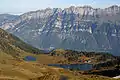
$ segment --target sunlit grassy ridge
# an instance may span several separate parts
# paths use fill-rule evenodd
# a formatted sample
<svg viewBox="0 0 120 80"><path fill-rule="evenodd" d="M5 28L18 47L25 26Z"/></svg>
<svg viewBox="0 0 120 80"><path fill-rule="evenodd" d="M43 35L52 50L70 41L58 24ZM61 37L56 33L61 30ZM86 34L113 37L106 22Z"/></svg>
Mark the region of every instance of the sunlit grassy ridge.
<svg viewBox="0 0 120 80"><path fill-rule="evenodd" d="M1 29L0 30L0 50L4 52L13 56L14 57L21 56L19 55L23 54L23 50L25 52L36 53L40 53L42 52L38 49L33 47L32 46L25 43L18 38L8 33Z"/></svg>

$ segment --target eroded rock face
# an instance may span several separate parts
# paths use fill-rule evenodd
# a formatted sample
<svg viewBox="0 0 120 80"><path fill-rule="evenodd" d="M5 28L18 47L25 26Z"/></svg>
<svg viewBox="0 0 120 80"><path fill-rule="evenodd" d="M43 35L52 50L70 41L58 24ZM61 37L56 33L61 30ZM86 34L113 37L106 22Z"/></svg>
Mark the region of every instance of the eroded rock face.
<svg viewBox="0 0 120 80"><path fill-rule="evenodd" d="M41 10L29 12L19 16L19 18L12 20L14 21L4 23L1 27L6 30L16 35L26 42L33 45L34 46L40 48L49 48L51 47L69 49L75 50L98 51L109 51L114 54L117 55L119 55L120 49L119 51L120 41L120 7L115 5L112 6L104 9L97 8L99 9L95 9L89 6L77 7L72 6L68 8L62 9L58 8L54 8L52 9L48 8L44 10Z"/></svg>

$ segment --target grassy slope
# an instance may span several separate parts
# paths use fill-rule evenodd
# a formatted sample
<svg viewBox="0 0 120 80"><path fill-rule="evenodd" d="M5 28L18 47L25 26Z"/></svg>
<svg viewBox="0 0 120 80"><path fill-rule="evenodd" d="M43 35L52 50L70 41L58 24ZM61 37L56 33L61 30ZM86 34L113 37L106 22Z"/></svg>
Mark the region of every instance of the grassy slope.
<svg viewBox="0 0 120 80"><path fill-rule="evenodd" d="M33 47L25 43L18 38L8 33L1 29L0 30L0 50L14 57L16 57L20 56L25 53L27 52L28 53L43 53L38 49Z"/></svg>
<svg viewBox="0 0 120 80"><path fill-rule="evenodd" d="M60 76L62 75L68 77L68 80L117 80L115 79L111 79L106 77L102 77L93 75L88 75L76 74L75 72L71 72L67 70L65 70L58 68L53 67L49 67L45 65L40 64L40 61L32 62L27 62L18 60L18 61L11 56L11 55L3 53L4 52L0 52L2 56L0 56L0 80L6 80L4 79L9 80L7 79L16 80L31 80L29 79L34 80L60 80ZM38 59L41 58L48 60L50 60L54 57L49 57L49 55L46 55L43 54L39 55L33 55L38 57ZM41 60L41 62L45 63L44 62L44 61Z"/></svg>
<svg viewBox="0 0 120 80"><path fill-rule="evenodd" d="M27 44L21 41L21 40L14 36L8 33L1 29L0 30L0 80L23 80L36 79L41 78L41 79L47 76L47 78L53 79L52 75L49 74L51 74L55 75L54 79L58 80L59 76L59 74L58 76L54 70L52 73L51 69L47 68L45 67L47 66L44 66L36 62L26 62L22 60L19 59L22 58L27 55L38 56L35 54L31 54L34 53L41 53L41 51L35 48L34 48Z"/></svg>
<svg viewBox="0 0 120 80"><path fill-rule="evenodd" d="M5 80L5 79L8 80L8 79L15 80L31 80L29 79L34 80L60 80L60 76L62 75L68 77L68 80L117 80L115 79L111 79L106 77L102 77L93 75L88 75L76 74L75 72L71 72L67 70L59 69L61 68L50 67L43 65L37 62L31 62L17 61L13 59L12 58L12 57L8 55L4 55L4 52L2 57L4 57L5 58L6 56L10 58L5 59L4 58L1 62L0 60L0 80L4 79Z"/></svg>
<svg viewBox="0 0 120 80"><path fill-rule="evenodd" d="M44 63L48 64L49 63L56 63L57 61L58 60L63 58L61 57L55 57L47 55L41 54L40 55L32 54L30 53L37 53L41 52L41 51L26 44L20 40L16 37L8 33L1 29L0 30L0 80L60 80L61 75L67 76L69 80L96 80L96 79L96 76L92 76L92 79L88 74L87 78L86 75L81 75L81 74L74 76L76 75L72 72L58 68L53 67L49 67L45 65L41 65ZM33 62L26 62L22 60L18 59L23 57L27 55L37 56L37 61ZM104 77L97 77L98 78L97 80L102 80L103 78ZM105 78L103 79L105 80L109 80L109 78Z"/></svg>
<svg viewBox="0 0 120 80"><path fill-rule="evenodd" d="M31 46L32 45L27 44L24 42L20 40L20 39L13 35L11 35L15 40L15 42L13 44L17 47L18 47L23 50L27 52L38 54L36 53L40 54L38 53L44 53L42 51L36 48Z"/></svg>
<svg viewBox="0 0 120 80"><path fill-rule="evenodd" d="M34 53L41 53L41 51L35 48L34 48L27 44L21 41L21 40L14 36L8 33L1 29L0 30L0 80L26 80L33 79L38 80L36 79L41 80L59 80L59 76L58 72L55 72L57 71L53 69L48 67L41 64L36 61L37 62L26 62L20 59L20 58L24 58L22 57L29 55L35 56L39 56L35 54L31 54Z"/></svg>

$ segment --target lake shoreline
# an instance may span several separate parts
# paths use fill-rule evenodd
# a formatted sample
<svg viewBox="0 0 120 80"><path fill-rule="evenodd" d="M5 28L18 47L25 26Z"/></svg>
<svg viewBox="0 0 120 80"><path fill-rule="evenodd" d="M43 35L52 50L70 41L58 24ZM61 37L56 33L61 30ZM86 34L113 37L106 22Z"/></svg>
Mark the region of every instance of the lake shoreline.
<svg viewBox="0 0 120 80"><path fill-rule="evenodd" d="M48 66L60 67L60 68L72 70L78 70L85 71L92 70L93 69L93 65L91 64L48 64Z"/></svg>

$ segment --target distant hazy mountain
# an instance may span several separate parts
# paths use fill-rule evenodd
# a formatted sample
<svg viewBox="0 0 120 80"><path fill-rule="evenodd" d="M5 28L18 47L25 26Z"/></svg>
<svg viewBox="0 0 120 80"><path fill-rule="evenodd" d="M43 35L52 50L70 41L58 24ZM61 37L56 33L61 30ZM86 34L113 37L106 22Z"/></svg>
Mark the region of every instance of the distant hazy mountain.
<svg viewBox="0 0 120 80"><path fill-rule="evenodd" d="M0 14L0 26L6 23L8 23L14 21L14 20L19 18L20 17L16 15L4 14Z"/></svg>
<svg viewBox="0 0 120 80"><path fill-rule="evenodd" d="M77 7L72 6L68 8L63 9L59 8L54 8L52 9L48 8L44 10L41 10L29 12L21 15L13 20L8 22L3 22L5 23L1 25L1 29L2 28L14 34L19 37L26 42L36 47L41 48L49 48L51 47L69 49L76 50L80 50L85 51L83 50L90 51L107 51L112 53L115 55L119 55L120 51L120 7L116 5L114 5L107 8L103 9L98 8L96 9L95 9L89 6Z"/></svg>

